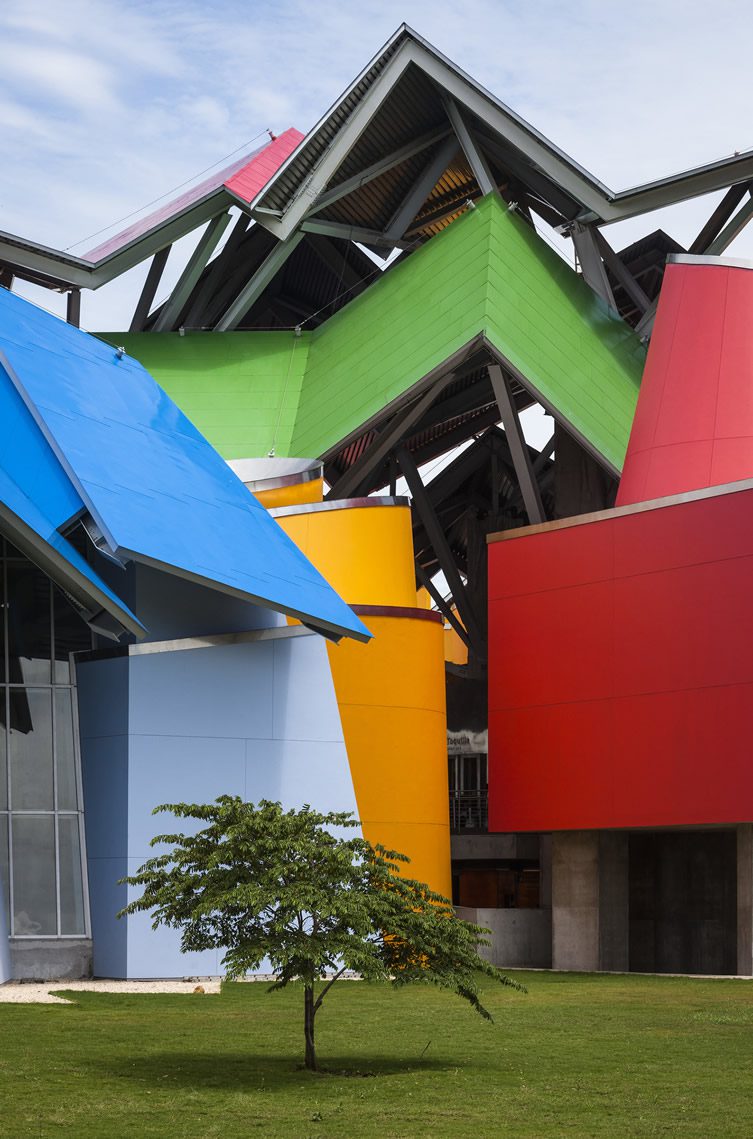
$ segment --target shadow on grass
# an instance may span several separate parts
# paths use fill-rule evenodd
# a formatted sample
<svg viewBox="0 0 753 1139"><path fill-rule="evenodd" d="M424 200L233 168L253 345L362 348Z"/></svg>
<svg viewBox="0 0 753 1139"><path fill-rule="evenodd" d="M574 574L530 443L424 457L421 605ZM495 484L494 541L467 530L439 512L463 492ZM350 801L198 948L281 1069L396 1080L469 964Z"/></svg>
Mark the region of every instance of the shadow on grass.
<svg viewBox="0 0 753 1139"><path fill-rule="evenodd" d="M392 1060L381 1058L323 1054L319 1059L321 1071L311 1072L304 1069L301 1055L263 1056L240 1052L159 1052L117 1060L113 1057L103 1056L86 1060L86 1066L105 1076L162 1089L179 1087L230 1090L263 1089L267 1091L300 1086L305 1081L317 1080L374 1078L422 1072L456 1070L457 1064L423 1058Z"/></svg>

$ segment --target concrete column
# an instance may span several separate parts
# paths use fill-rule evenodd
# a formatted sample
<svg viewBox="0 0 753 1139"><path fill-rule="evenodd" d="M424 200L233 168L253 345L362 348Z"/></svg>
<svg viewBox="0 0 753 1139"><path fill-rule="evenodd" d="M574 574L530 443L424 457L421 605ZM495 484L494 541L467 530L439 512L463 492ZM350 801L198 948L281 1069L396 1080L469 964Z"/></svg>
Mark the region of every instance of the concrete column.
<svg viewBox="0 0 753 1139"><path fill-rule="evenodd" d="M580 971L627 971L629 967L628 856L628 834L620 832L579 831L553 833L552 838L552 886L553 968Z"/></svg>
<svg viewBox="0 0 753 1139"><path fill-rule="evenodd" d="M627 971L629 967L629 889L628 866L628 833L616 831L602 831L599 835L599 969L606 971Z"/></svg>
<svg viewBox="0 0 753 1139"><path fill-rule="evenodd" d="M753 975L753 825L748 823L738 825L737 830L737 974L747 976Z"/></svg>
<svg viewBox="0 0 753 1139"><path fill-rule="evenodd" d="M570 832L555 832L552 836L552 968L579 971L594 971L599 969L599 834L595 831L574 831Z"/></svg>

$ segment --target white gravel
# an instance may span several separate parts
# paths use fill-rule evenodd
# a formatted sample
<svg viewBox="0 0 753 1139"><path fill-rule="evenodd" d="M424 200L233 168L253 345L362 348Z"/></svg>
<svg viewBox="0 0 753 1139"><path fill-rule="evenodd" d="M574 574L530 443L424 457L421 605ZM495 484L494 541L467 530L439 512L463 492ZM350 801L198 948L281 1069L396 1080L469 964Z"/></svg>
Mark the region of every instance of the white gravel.
<svg viewBox="0 0 753 1139"><path fill-rule="evenodd" d="M220 980L216 978L212 979L195 978L186 980L146 980L140 981L108 980L60 981L40 983L12 982L0 986L0 1003L71 1003L63 998L52 995L56 991L71 991L134 994L164 993L171 994L206 995L217 995L220 990ZM196 992L197 987L203 988L204 993Z"/></svg>

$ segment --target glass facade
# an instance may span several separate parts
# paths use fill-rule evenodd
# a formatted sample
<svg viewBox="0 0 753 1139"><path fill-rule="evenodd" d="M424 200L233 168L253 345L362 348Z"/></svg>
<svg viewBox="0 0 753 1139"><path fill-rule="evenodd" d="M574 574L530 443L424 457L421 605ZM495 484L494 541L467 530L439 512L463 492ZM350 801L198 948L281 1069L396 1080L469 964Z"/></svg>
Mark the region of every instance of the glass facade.
<svg viewBox="0 0 753 1139"><path fill-rule="evenodd" d="M2 605L0 628L0 874L10 935L17 937L87 936L88 928L83 851L83 810L76 715L75 680L69 654L92 647L90 629L56 586L18 551L0 537L0 601Z"/></svg>

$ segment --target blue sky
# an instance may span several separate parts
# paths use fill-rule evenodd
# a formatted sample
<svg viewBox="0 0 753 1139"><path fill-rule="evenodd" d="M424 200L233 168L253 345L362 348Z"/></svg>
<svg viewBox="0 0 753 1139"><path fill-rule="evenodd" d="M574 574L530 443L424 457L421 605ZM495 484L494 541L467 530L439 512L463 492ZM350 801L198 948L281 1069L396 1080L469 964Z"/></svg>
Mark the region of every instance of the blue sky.
<svg viewBox="0 0 753 1139"><path fill-rule="evenodd" d="M78 253L103 239L75 243L164 194L271 127L276 133L291 125L308 130L400 23L404 20L610 186L619 189L753 146L750 73L753 12L738 2L719 0L712 9L696 0L637 0L629 6L576 0L572 3L423 0L361 0L355 3L282 3L102 0L4 0L0 10L0 228ZM84 324L91 329L124 326L143 274L139 269L129 281L84 298ZM617 246L660 224L680 240L689 241L714 205L709 199L677 208L673 215L630 224L611 237ZM753 234L744 234L733 249L739 256L753 256Z"/></svg>

